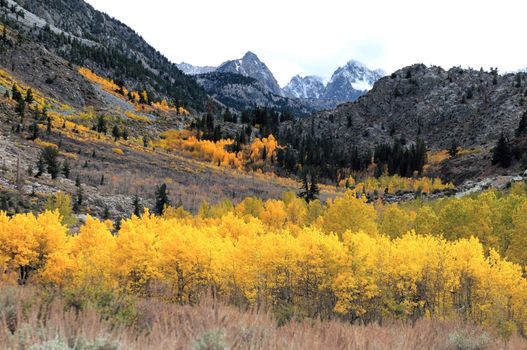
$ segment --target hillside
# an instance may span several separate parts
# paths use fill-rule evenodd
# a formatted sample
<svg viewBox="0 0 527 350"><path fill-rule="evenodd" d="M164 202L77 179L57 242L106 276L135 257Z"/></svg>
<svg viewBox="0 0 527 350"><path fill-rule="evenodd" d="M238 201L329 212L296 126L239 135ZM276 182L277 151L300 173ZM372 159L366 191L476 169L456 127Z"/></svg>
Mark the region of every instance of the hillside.
<svg viewBox="0 0 527 350"><path fill-rule="evenodd" d="M268 67L251 52L218 68L181 65L187 76L127 26L99 12L80 0L21 1L0 0L0 111L0 349L29 350L213 349L368 349L514 350L527 349L527 73L500 74L496 71L411 65L386 76L353 60L337 70L327 86L318 77L294 78L285 97Z"/></svg>
<svg viewBox="0 0 527 350"><path fill-rule="evenodd" d="M177 99L188 107L203 110L205 105L206 95L193 79L185 75L172 63L146 42L134 31L122 23L96 10L82 0L67 1L63 0L42 1L32 0L18 0L19 7L13 0L6 0L7 5L4 9L13 27L21 30L26 37L74 64L90 68L100 75L105 76L137 90L146 90L158 98ZM10 10L14 4L17 10Z"/></svg>
<svg viewBox="0 0 527 350"><path fill-rule="evenodd" d="M356 146L361 153L372 152L377 144L391 144L397 139L410 144L420 139L425 141L428 148L433 151L447 150L454 144L466 150L472 150L460 161L456 161L455 169L443 169L440 174L452 176L448 180L484 177L501 170L490 167L491 151L502 133L512 138L522 115L525 111L525 100L527 89L524 82L527 77L526 73L500 75L495 71L487 72L480 70L453 68L447 71L439 67L427 67L423 65L414 65L399 70L377 81L370 92L353 103L342 104L334 110L320 112L299 121L282 124L281 140L297 149L310 134L315 139L331 144L331 149L350 153Z"/></svg>

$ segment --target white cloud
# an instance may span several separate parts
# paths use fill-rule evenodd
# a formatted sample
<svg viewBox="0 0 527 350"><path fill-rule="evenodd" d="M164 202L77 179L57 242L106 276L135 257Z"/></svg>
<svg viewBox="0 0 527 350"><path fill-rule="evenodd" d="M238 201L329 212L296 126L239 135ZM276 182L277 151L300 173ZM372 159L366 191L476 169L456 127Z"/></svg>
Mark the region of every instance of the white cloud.
<svg viewBox="0 0 527 350"><path fill-rule="evenodd" d="M354 1L328 0L324 1L270 0L263 2L235 0L189 0L181 1L151 0L147 2L136 0L87 0L95 7L119 19L136 30L151 44L175 62L183 61L198 65L218 65L227 60L241 57L248 50L255 52L272 70L282 86L295 74L328 76L340 65L352 58L359 59L372 68L382 68L389 72L414 63L436 64L448 68L455 65L490 68L497 66L503 71L515 70L527 66L527 47L524 43L524 15L527 11L527 2L506 0L500 2L451 0L435 1L390 0Z"/></svg>

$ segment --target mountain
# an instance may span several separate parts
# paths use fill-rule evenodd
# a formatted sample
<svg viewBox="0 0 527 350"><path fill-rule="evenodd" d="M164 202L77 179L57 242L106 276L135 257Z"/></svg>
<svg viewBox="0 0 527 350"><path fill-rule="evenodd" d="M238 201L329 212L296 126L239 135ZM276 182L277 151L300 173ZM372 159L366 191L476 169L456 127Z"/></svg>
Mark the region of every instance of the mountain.
<svg viewBox="0 0 527 350"><path fill-rule="evenodd" d="M371 89L374 83L383 76L385 75L383 71L379 70L371 70L361 63L355 60L351 60L345 65L339 68L335 71L327 85L324 84L321 78L313 76L300 77L299 75L295 76L291 80L283 89L284 95L292 98L324 100L334 107L343 102L354 101Z"/></svg>
<svg viewBox="0 0 527 350"><path fill-rule="evenodd" d="M256 79L260 82L271 92L276 95L282 95L282 91L271 71L269 69L255 54L249 51L242 58L225 62L217 68L216 72L221 73L231 73L238 74Z"/></svg>
<svg viewBox="0 0 527 350"><path fill-rule="evenodd" d="M291 81L283 89L284 95L290 97L294 98L309 99L317 99L321 98L325 91L325 86L321 78L316 76L310 76L302 77L297 75L291 79Z"/></svg>
<svg viewBox="0 0 527 350"><path fill-rule="evenodd" d="M489 171L491 151L502 132L512 137L525 110L525 84L527 73L522 73L499 75L497 70L487 71L456 67L446 70L436 66L428 67L422 64L416 64L399 70L377 81L369 92L356 101L342 104L333 110L318 112L295 123L289 122L282 125L280 141L287 147L297 148L300 155L307 139L315 137L325 148L319 150L321 159L341 157L341 165L352 152L355 146L362 152L373 151L375 146L384 143L391 144L397 139L406 144L415 143L418 139L425 140L429 149L437 151L448 149L454 143L466 150L465 162L457 164L457 169L444 170L441 174L464 172L463 178L483 176Z"/></svg>
<svg viewBox="0 0 527 350"><path fill-rule="evenodd" d="M259 81L253 78L233 73L221 73L217 72L196 75L197 82L201 85L210 96L225 105L240 112L247 108L258 107L263 107L272 108L281 111L286 110L300 117L305 116L319 109L313 107L309 101L277 95L273 93Z"/></svg>
<svg viewBox="0 0 527 350"><path fill-rule="evenodd" d="M177 65L177 67L184 73L188 75L195 75L209 73L214 71L218 68L217 67L207 66L194 66L188 63L183 62Z"/></svg>
<svg viewBox="0 0 527 350"><path fill-rule="evenodd" d="M382 70L371 70L363 64L355 60L350 60L347 64L337 69L333 74L324 91L323 98L341 101L353 101L372 88L373 84L385 74Z"/></svg>
<svg viewBox="0 0 527 350"><path fill-rule="evenodd" d="M98 74L139 90L148 90L150 94L160 98L177 99L189 107L203 110L207 96L202 88L190 77L186 75L165 57L150 45L136 32L124 24L95 9L82 0L18 0L18 4L11 0L5 0L6 7L15 7L17 11L7 11L9 25L15 28L24 27L24 36L31 41L44 45L46 49L74 64L89 68Z"/></svg>

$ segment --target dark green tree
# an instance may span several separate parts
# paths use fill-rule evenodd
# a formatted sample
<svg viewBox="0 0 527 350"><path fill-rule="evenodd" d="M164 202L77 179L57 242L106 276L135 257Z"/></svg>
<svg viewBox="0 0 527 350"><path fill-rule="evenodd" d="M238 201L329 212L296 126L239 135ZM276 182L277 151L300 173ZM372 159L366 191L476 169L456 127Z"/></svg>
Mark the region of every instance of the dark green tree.
<svg viewBox="0 0 527 350"><path fill-rule="evenodd" d="M121 132L118 126L116 125L115 125L112 130L112 136L113 136L115 141L117 141L121 136Z"/></svg>
<svg viewBox="0 0 527 350"><path fill-rule="evenodd" d="M107 125L104 116L100 115L99 114L97 121L96 130L99 134L100 133L106 134L108 130L107 129Z"/></svg>
<svg viewBox="0 0 527 350"><path fill-rule="evenodd" d="M52 179L56 179L60 171L60 165L58 161L58 157L59 153L58 149L54 147L48 146L49 147L45 147L42 151L41 156L43 158L47 168L47 172L50 174Z"/></svg>
<svg viewBox="0 0 527 350"><path fill-rule="evenodd" d="M524 112L521 119L520 120L518 127L516 131L516 136L519 136L524 133L527 129L527 111L525 112Z"/></svg>
<svg viewBox="0 0 527 350"><path fill-rule="evenodd" d="M37 172L35 175L36 178L38 178L45 172L46 168L46 164L42 154L41 154L38 159L37 164Z"/></svg>
<svg viewBox="0 0 527 350"><path fill-rule="evenodd" d="M506 168L510 166L512 162L513 152L508 138L502 133L493 151L493 155L492 162L493 165L498 165L504 168Z"/></svg>
<svg viewBox="0 0 527 350"><path fill-rule="evenodd" d="M168 196L168 192L166 184L163 183L162 185L158 186L155 195L156 201L154 211L154 213L158 215L162 215L166 206L170 205L170 202Z"/></svg>
<svg viewBox="0 0 527 350"><path fill-rule="evenodd" d="M34 100L33 94L31 89L28 89L26 95L25 102L28 102L26 103L31 104Z"/></svg>
<svg viewBox="0 0 527 350"><path fill-rule="evenodd" d="M69 161L66 159L63 163L62 168L62 172L65 178L68 179L69 179L70 175L71 167L70 169Z"/></svg>
<svg viewBox="0 0 527 350"><path fill-rule="evenodd" d="M456 141L452 141L450 148L449 147L448 152L451 158L455 158L457 155L459 151L459 147Z"/></svg>
<svg viewBox="0 0 527 350"><path fill-rule="evenodd" d="M313 174L306 171L303 175L302 189L298 194L298 196L304 199L308 203L317 199L318 198L319 190L316 177Z"/></svg>

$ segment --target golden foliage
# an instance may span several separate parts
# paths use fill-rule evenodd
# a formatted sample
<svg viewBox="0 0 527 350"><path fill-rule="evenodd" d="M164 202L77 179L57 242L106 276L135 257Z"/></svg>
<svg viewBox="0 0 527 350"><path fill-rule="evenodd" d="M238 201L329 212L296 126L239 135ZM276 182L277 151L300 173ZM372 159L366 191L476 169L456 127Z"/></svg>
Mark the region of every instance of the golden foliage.
<svg viewBox="0 0 527 350"><path fill-rule="evenodd" d="M112 148L112 152L118 155L124 155L124 151L122 149L118 148Z"/></svg>
<svg viewBox="0 0 527 350"><path fill-rule="evenodd" d="M338 182L340 187L353 188L358 192L368 193L369 194L376 193L380 194L385 193L393 194L399 192L410 192L431 193L438 190L454 189L454 187L452 183L443 184L440 178L436 178L432 179L427 177L411 178L401 177L397 175L392 176L382 176L378 178L369 177L361 183L356 183L355 179L351 176Z"/></svg>
<svg viewBox="0 0 527 350"><path fill-rule="evenodd" d="M491 190L472 198L450 199L427 203L417 202L404 205L375 206L352 190L324 205L317 201L308 204L291 193L285 193L282 200L261 200L252 196L235 205L226 200L214 205L203 203L198 215L193 217L182 209L169 208L161 218L146 212L140 217L124 220L118 233L112 234L112 225L89 217L76 236L68 236L59 211L47 211L37 217L30 214L18 214L11 218L0 213L0 260L4 280L26 280L30 274L36 281L68 290L82 290L89 295L97 293L98 288L142 296L153 296L180 303L195 303L210 290L238 305L262 304L294 308L309 316L331 317L336 314L353 321L371 322L388 317L414 320L421 317L438 318L461 318L497 329L505 335L527 326L527 283L521 265L502 258L498 251L525 265L524 247L527 211L527 197L517 185L512 193L503 196Z"/></svg>

